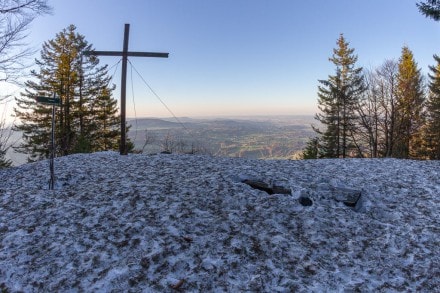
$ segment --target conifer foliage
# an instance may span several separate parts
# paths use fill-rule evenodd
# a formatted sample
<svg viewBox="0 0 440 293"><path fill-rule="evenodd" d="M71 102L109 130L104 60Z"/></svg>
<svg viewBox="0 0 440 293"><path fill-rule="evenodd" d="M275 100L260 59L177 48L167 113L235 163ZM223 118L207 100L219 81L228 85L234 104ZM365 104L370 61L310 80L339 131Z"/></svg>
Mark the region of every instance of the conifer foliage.
<svg viewBox="0 0 440 293"><path fill-rule="evenodd" d="M5 124L0 121L0 169L9 167L12 165L12 161L7 158L6 157L6 153L9 147L7 146L10 136L8 135L3 135L7 130L1 127L5 126L3 125Z"/></svg>
<svg viewBox="0 0 440 293"><path fill-rule="evenodd" d="M306 146L302 153L302 159L318 159L319 157L319 138L317 137L313 137L315 138L312 138L308 141Z"/></svg>
<svg viewBox="0 0 440 293"><path fill-rule="evenodd" d="M426 130L425 139L427 156L431 159L440 160L440 57L434 54L434 58L437 64L429 67L431 72L429 75L430 82L429 83L429 94L427 102L427 113Z"/></svg>
<svg viewBox="0 0 440 293"><path fill-rule="evenodd" d="M107 66L99 66L99 60L94 56L83 56L82 52L93 49L83 36L77 33L75 25L71 25L57 34L55 38L44 43L40 57L35 63L40 69L31 71L33 79L26 82L26 89L20 98L16 98L17 107L14 112L21 122L15 129L23 132L23 143L15 149L19 152L30 154L29 160L32 161L48 157L51 128L52 107L35 102L35 96L51 96L55 93L61 100L61 105L56 108L56 152L57 156L80 152L89 152L107 149L115 149L118 142L119 133L118 128L120 119L116 114L117 110L116 101L111 96L112 87L110 83Z"/></svg>
<svg viewBox="0 0 440 293"><path fill-rule="evenodd" d="M416 4L419 9L419 11L427 17L429 17L435 20L435 21L439 21L440 19L440 0L427 0L423 2L421 2Z"/></svg>
<svg viewBox="0 0 440 293"><path fill-rule="evenodd" d="M3 168L9 167L12 165L12 161L6 157L6 154L10 147L9 139L10 141L12 134L11 128L6 125L6 122L3 114L0 114L0 169Z"/></svg>
<svg viewBox="0 0 440 293"><path fill-rule="evenodd" d="M4 149L0 149L0 169L3 168L10 167L12 165L12 161L10 161L10 160L6 158L6 151Z"/></svg>
<svg viewBox="0 0 440 293"><path fill-rule="evenodd" d="M327 80L319 80L320 86L318 86L318 106L320 113L316 114L315 119L324 125L325 129L321 130L317 128L313 128L320 136L319 157L328 158L343 158L358 155L360 150L357 145L355 136L357 115L356 110L360 97L365 90L363 76L361 67L356 67L357 57L354 53L354 49L349 47L349 44L341 33L337 41L337 48L333 49L333 56L329 59L336 67L335 74L329 76Z"/></svg>
<svg viewBox="0 0 440 293"><path fill-rule="evenodd" d="M393 136L396 138L394 156L400 158L420 158L422 155L422 146L423 138L422 129L424 122L424 114L423 110L424 104L424 92L421 71L417 66L411 51L407 46L403 46L402 53L398 66L397 85L397 105L396 132Z"/></svg>

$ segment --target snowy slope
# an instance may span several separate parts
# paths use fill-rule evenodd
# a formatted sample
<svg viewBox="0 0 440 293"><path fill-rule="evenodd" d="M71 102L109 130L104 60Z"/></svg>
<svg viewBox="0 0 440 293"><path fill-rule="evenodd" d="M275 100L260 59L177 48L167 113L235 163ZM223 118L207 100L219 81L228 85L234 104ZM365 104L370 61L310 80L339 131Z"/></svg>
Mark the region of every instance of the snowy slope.
<svg viewBox="0 0 440 293"><path fill-rule="evenodd" d="M228 292L251 291L261 292L326 291L439 291L440 282L440 162L385 159L314 160L300 161L264 161L184 155L138 155L120 156L112 151L102 153L73 155L56 159L57 184L54 191L48 190L48 161L42 161L0 171L0 288L13 292L95 291L168 292L178 290L185 292ZM292 195L268 194L240 182L244 178L258 178L269 182L273 180L292 189ZM362 189L362 197L355 209L335 200L331 190L335 187ZM300 194L313 200L313 206L302 206L298 200Z"/></svg>

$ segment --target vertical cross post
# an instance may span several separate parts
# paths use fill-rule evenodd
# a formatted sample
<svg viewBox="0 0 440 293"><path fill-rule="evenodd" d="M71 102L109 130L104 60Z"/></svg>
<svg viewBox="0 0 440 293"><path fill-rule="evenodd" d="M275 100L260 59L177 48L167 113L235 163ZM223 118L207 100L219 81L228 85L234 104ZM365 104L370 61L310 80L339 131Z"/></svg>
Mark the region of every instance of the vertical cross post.
<svg viewBox="0 0 440 293"><path fill-rule="evenodd" d="M130 24L125 24L124 30L123 51L84 51L82 55L88 56L92 55L97 56L122 56L122 64L121 87L121 112L120 116L121 120L121 130L120 147L119 147L121 155L126 155L128 152L126 142L126 87L127 65L128 56L135 57L151 57L168 58L168 53L142 52L128 52L129 32Z"/></svg>
<svg viewBox="0 0 440 293"><path fill-rule="evenodd" d="M126 86L127 66L128 52L129 30L129 24L125 24L124 33L123 47L122 58L122 64L121 87L121 127L120 150L120 155L127 155L126 138Z"/></svg>

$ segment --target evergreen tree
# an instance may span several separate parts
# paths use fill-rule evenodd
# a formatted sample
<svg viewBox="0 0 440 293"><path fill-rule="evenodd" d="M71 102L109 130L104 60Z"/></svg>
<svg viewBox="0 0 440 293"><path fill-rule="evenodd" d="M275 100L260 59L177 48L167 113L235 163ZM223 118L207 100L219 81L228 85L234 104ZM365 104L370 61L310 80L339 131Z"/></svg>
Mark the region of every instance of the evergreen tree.
<svg viewBox="0 0 440 293"><path fill-rule="evenodd" d="M11 128L6 125L6 121L4 117L4 113L0 115L0 169L3 168L9 167L12 165L12 161L6 158L6 154L11 145L9 141L12 135L12 133Z"/></svg>
<svg viewBox="0 0 440 293"><path fill-rule="evenodd" d="M439 21L440 19L440 0L426 0L425 2L421 2L416 4L422 14L435 20L435 21Z"/></svg>
<svg viewBox="0 0 440 293"><path fill-rule="evenodd" d="M4 168L9 167L12 165L12 161L6 158L6 152L8 151L9 147L7 146L8 142L8 140L1 136L0 137L0 169ZM1 128L2 127L2 123L0 123L0 134L1 134L6 130ZM9 138L9 137L10 136L6 137Z"/></svg>
<svg viewBox="0 0 440 293"><path fill-rule="evenodd" d="M117 114L117 101L110 96L110 92L107 90L98 96L94 102L93 113L94 111L94 120L90 124L90 130L87 132L91 135L89 139L92 143L92 149L101 151L111 149L118 149L119 144L120 124L120 120Z"/></svg>
<svg viewBox="0 0 440 293"><path fill-rule="evenodd" d="M342 33L337 41L337 48L333 49L333 56L329 59L336 67L336 74L329 76L327 80L319 80L321 85L318 88L318 107L321 113L316 114L315 118L327 128L324 131L314 128L317 133L321 135L320 157L335 158L352 156L359 153L360 149L357 145L355 136L356 132L356 119L357 121L356 108L362 94L365 90L362 72L362 68L356 68L357 57L354 53L354 49L349 46Z"/></svg>
<svg viewBox="0 0 440 293"><path fill-rule="evenodd" d="M325 86L318 86L318 107L321 113L315 114L315 119L317 120L326 126L325 132L319 129L314 127L313 128L320 136L321 145L318 149L319 153L318 157L323 158L334 158L339 157L340 150L338 142L340 134L338 125L339 123L338 108L337 101L335 97L335 90L332 82L337 82L337 77L329 76L329 81L322 80L318 81Z"/></svg>
<svg viewBox="0 0 440 293"><path fill-rule="evenodd" d="M317 137L313 137L315 138L311 138L307 143L306 147L303 151L302 154L302 158L305 159L318 159L319 157L319 138Z"/></svg>
<svg viewBox="0 0 440 293"><path fill-rule="evenodd" d="M430 81L429 86L429 97L427 103L427 118L425 138L427 153L428 158L438 160L440 160L440 57L434 54L434 58L437 63L435 66L431 66L429 67L433 74L429 74Z"/></svg>
<svg viewBox="0 0 440 293"><path fill-rule="evenodd" d="M91 50L92 46L86 41L84 37L76 32L76 27L72 25L56 35L54 39L44 43L40 58L36 63L40 70L30 71L34 79L26 82L26 88L21 97L16 99L17 105L15 113L22 123L15 128L23 133L23 143L15 149L20 152L30 154L30 161L49 157L49 149L48 144L50 140L52 110L50 106L43 105L35 102L35 95L50 96L54 93L61 99L61 104L56 110L56 136L57 155L66 155L77 152L102 150L101 144L94 141L97 137L104 136L113 141L118 138L118 133L107 131L110 129L114 130L114 120L120 119L115 116L116 103L110 96L112 88L109 86L110 78L108 74L107 66L99 66L99 60L93 56L82 56L82 51ZM97 113L103 112L102 96L108 97L105 112L115 117L106 117L109 122L104 130ZM108 143L109 149L114 149L113 144Z"/></svg>
<svg viewBox="0 0 440 293"><path fill-rule="evenodd" d="M412 53L407 46L403 46L402 53L398 66L397 85L396 98L397 96L396 115L396 132L394 136L396 140L393 156L400 158L420 158L422 150L422 127L424 123L424 112L423 114L424 100L423 83L420 69L418 69Z"/></svg>
<svg viewBox="0 0 440 293"><path fill-rule="evenodd" d="M12 165L12 161L6 158L6 150L2 147L4 146L0 145L0 169L10 167Z"/></svg>

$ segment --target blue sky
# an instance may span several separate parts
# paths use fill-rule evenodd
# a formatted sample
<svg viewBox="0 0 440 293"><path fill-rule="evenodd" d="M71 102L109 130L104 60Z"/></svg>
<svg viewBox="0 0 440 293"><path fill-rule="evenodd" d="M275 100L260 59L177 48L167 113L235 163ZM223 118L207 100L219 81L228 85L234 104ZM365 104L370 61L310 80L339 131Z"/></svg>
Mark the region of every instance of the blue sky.
<svg viewBox="0 0 440 293"><path fill-rule="evenodd" d="M335 71L333 65L328 61L340 32L344 35L359 57L357 65L369 68L380 65L385 59L398 59L403 45L409 46L423 72L428 73L427 66L433 64L432 54L440 54L440 24L424 17L417 10L414 0L318 0L310 1L288 0L134 0L130 1L110 0L48 0L53 7L53 14L39 18L33 24L29 39L32 45L41 49L41 44L72 23L97 50L121 50L124 24L131 23L129 50L138 51L170 52L170 59L140 58L129 58L136 69L177 116L217 116L293 114L314 114L317 110L317 79L324 79ZM162 117L171 115L147 88L136 74L131 79L129 67L127 116L134 116L134 103L137 117ZM113 81L117 86L114 96L120 97L120 65ZM118 57L101 57L101 62L112 66L118 62Z"/></svg>

